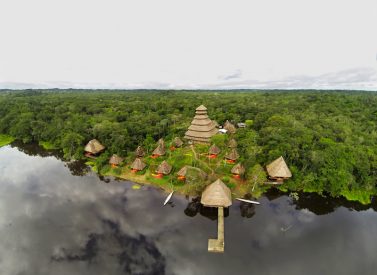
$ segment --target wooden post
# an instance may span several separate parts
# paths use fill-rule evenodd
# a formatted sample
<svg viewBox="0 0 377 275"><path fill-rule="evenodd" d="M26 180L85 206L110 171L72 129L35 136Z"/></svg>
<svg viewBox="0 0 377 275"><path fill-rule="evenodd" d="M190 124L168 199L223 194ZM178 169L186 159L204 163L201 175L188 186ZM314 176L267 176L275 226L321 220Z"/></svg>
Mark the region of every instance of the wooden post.
<svg viewBox="0 0 377 275"><path fill-rule="evenodd" d="M210 252L223 253L224 251L224 211L223 207L218 207L218 238L216 239L209 239L208 244L208 251Z"/></svg>

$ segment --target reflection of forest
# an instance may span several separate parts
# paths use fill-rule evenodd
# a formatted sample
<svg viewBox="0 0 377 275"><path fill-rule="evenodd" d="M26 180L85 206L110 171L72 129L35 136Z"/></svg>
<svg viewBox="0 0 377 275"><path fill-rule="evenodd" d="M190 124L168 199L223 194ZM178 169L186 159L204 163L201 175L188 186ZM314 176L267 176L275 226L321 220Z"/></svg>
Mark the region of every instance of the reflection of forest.
<svg viewBox="0 0 377 275"><path fill-rule="evenodd" d="M297 210L306 209L318 215L325 215L333 212L340 207L344 207L351 210L362 211L372 208L377 212L377 201L374 199L372 199L372 203L368 205L364 205L358 202L354 201L349 201L343 197L334 198L327 194L320 195L316 193L312 193L298 192L297 194L298 198L296 199L292 198L292 203ZM289 195L289 193L281 191L275 188L271 188L264 194L266 198L270 201Z"/></svg>
<svg viewBox="0 0 377 275"><path fill-rule="evenodd" d="M37 143L24 143L21 141L17 140L11 143L11 147L16 148L20 151L28 155L33 156L37 156L44 157L53 156L60 160L63 160L63 156L61 152L58 150L46 150Z"/></svg>
<svg viewBox="0 0 377 275"><path fill-rule="evenodd" d="M45 149L37 143L33 142L34 143L24 143L21 141L17 140L11 143L11 147L16 148L20 151L30 156L48 157L52 156L64 162L63 153L59 150L47 150ZM72 175L77 176L83 176L90 171L90 167L86 165L84 160L73 160L64 164L70 171Z"/></svg>

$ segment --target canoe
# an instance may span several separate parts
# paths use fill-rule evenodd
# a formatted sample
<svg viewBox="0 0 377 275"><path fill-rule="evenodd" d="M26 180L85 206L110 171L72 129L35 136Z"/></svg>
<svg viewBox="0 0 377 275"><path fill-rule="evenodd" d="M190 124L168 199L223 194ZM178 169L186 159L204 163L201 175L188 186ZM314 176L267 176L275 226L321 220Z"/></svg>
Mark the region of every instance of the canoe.
<svg viewBox="0 0 377 275"><path fill-rule="evenodd" d="M170 193L166 199L164 203L164 206L168 203L172 196L174 192L174 191Z"/></svg>
<svg viewBox="0 0 377 275"><path fill-rule="evenodd" d="M259 205L260 203L256 201L249 200L238 198L235 199L237 200L248 203L257 204Z"/></svg>

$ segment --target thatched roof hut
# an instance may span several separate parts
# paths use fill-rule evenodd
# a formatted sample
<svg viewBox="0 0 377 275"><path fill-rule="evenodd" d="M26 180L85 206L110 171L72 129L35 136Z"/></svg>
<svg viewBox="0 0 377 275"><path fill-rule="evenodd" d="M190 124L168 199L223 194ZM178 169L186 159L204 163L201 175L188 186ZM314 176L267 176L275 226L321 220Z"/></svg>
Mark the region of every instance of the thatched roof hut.
<svg viewBox="0 0 377 275"><path fill-rule="evenodd" d="M233 148L229 153L225 155L225 157L226 159L234 161L238 159L239 157L239 155L236 149Z"/></svg>
<svg viewBox="0 0 377 275"><path fill-rule="evenodd" d="M143 157L145 154L145 152L143 148L144 147L138 146L135 151L135 155L138 157Z"/></svg>
<svg viewBox="0 0 377 275"><path fill-rule="evenodd" d="M131 169L140 171L144 169L146 166L146 165L140 158L136 158L132 164L131 165Z"/></svg>
<svg viewBox="0 0 377 275"><path fill-rule="evenodd" d="M113 154L109 161L109 164L114 165L120 165L121 163L124 159L124 158L117 156L119 155L114 154L114 156Z"/></svg>
<svg viewBox="0 0 377 275"><path fill-rule="evenodd" d="M204 180L207 178L207 174L202 170L198 168L186 165L187 166L182 167L177 173L178 177L187 178L189 178L190 181L200 180Z"/></svg>
<svg viewBox="0 0 377 275"><path fill-rule="evenodd" d="M216 134L218 130L217 131L216 126L214 122L210 119L209 118L207 114L207 108L203 105L202 105L197 108L196 109L195 116L190 125L187 132L186 131L185 136L184 138L197 143L208 143L210 142L210 138Z"/></svg>
<svg viewBox="0 0 377 275"><path fill-rule="evenodd" d="M229 133L234 134L236 131L236 129L234 125L227 120L224 125L223 128L227 130Z"/></svg>
<svg viewBox="0 0 377 275"><path fill-rule="evenodd" d="M158 144L164 146L165 148L165 142L163 138L161 138L158 140Z"/></svg>
<svg viewBox="0 0 377 275"><path fill-rule="evenodd" d="M187 173L188 167L187 165L183 167L178 171L177 175L183 177L185 177Z"/></svg>
<svg viewBox="0 0 377 275"><path fill-rule="evenodd" d="M152 155L155 155L160 156L165 155L166 151L165 146L164 146L160 144L159 144L156 149L152 152Z"/></svg>
<svg viewBox="0 0 377 275"><path fill-rule="evenodd" d="M231 191L220 179L217 179L217 180L208 186L206 188L203 192L201 198L201 202L204 206L211 207L228 207L232 204Z"/></svg>
<svg viewBox="0 0 377 275"><path fill-rule="evenodd" d="M243 165L240 163L237 164L231 169L231 173L237 175L243 175L245 173L245 169Z"/></svg>
<svg viewBox="0 0 377 275"><path fill-rule="evenodd" d="M213 144L209 149L208 153L211 155L217 155L221 152L220 148Z"/></svg>
<svg viewBox="0 0 377 275"><path fill-rule="evenodd" d="M87 152L91 154L97 154L103 151L105 148L97 139L93 139L88 142L84 149L86 153Z"/></svg>
<svg viewBox="0 0 377 275"><path fill-rule="evenodd" d="M266 169L270 178L276 179L281 178L283 179L292 177L292 174L282 156L281 156L266 166Z"/></svg>
<svg viewBox="0 0 377 275"><path fill-rule="evenodd" d="M183 141L178 137L177 137L175 138L174 138L173 142L173 146L177 147L181 147L183 145Z"/></svg>
<svg viewBox="0 0 377 275"><path fill-rule="evenodd" d="M237 147L237 143L235 139L231 139L228 144L228 147L232 148L236 148Z"/></svg>
<svg viewBox="0 0 377 275"><path fill-rule="evenodd" d="M161 174L162 174L166 175L170 173L172 169L172 166L170 165L165 161L163 161L158 167L156 170L156 173Z"/></svg>

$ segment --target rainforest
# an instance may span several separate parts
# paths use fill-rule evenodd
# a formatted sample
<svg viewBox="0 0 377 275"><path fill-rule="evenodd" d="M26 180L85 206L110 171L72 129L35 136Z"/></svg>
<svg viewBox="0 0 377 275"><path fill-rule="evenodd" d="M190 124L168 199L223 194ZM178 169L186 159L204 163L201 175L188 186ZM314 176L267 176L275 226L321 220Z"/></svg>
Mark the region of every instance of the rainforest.
<svg viewBox="0 0 377 275"><path fill-rule="evenodd" d="M0 147L16 140L26 143L37 143L48 150L60 150L67 161L84 159L84 147L88 141L95 138L106 147L106 151L95 159L87 161L101 174L120 174L107 163L113 154L121 156L129 163L134 157L134 151L139 146L143 146L147 152L152 152L161 137L168 143L176 137L183 137L193 118L196 107L203 104L207 107L209 117L221 126L228 120L234 124L245 123L246 128L238 128L234 135L240 159L246 169L244 189L249 190L257 182L257 190L263 192L272 187L263 185L264 180L255 180L263 174L265 165L282 155L294 176L278 187L281 191L310 192L358 201L365 204L369 203L377 193L377 94L373 92L355 91L326 91L304 90L285 91L273 90L267 91L245 90L193 91L163 90L69 90L1 90L0 95ZM227 142L227 135L215 135L211 141L221 147ZM173 170L180 168L173 163ZM207 150L199 146L198 151ZM177 156L173 161L180 162Z"/></svg>

